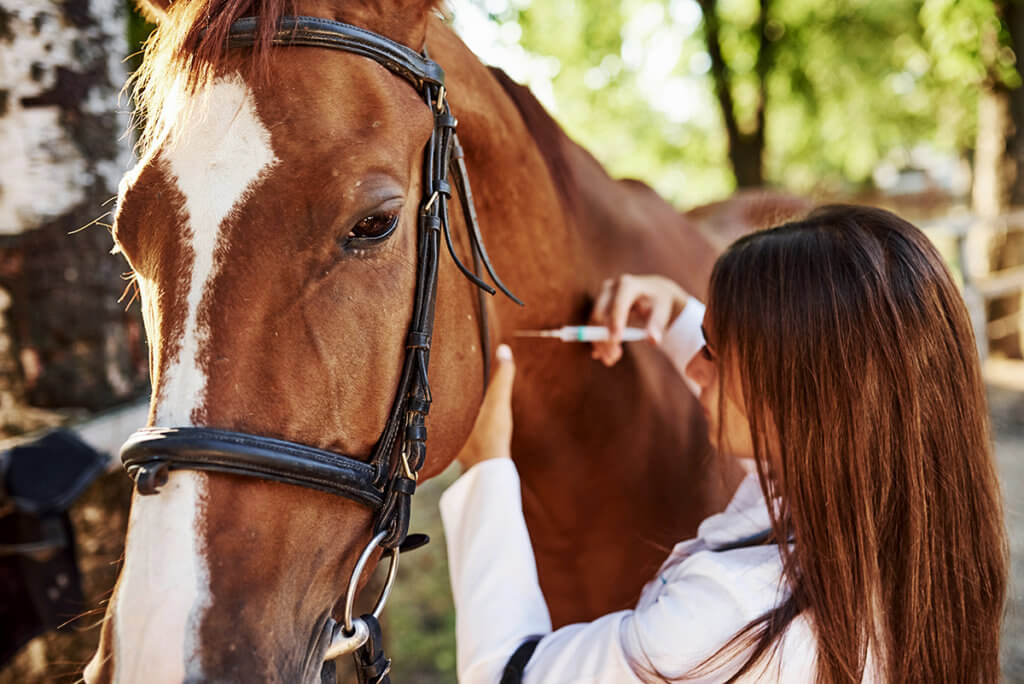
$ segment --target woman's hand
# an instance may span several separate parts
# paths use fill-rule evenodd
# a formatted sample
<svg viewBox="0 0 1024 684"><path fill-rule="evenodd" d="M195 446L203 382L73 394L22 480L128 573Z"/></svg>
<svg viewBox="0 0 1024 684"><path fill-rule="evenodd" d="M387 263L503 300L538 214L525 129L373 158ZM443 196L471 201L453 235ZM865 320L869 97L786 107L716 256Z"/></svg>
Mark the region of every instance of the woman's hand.
<svg viewBox="0 0 1024 684"><path fill-rule="evenodd" d="M499 345L496 351L497 367L493 374L475 423L467 441L456 457L465 470L482 461L497 458L510 457L510 448L513 426L511 403L511 396L515 372L515 365L510 348L506 345Z"/></svg>
<svg viewBox="0 0 1024 684"><path fill-rule="evenodd" d="M651 341L660 344L668 327L684 308L689 296L677 283L663 276L623 274L615 278L605 280L591 314L591 324L608 326L611 337L606 341L593 343L592 356L608 366L614 365L622 356L621 337L623 330L631 319L635 321L635 326L647 328Z"/></svg>

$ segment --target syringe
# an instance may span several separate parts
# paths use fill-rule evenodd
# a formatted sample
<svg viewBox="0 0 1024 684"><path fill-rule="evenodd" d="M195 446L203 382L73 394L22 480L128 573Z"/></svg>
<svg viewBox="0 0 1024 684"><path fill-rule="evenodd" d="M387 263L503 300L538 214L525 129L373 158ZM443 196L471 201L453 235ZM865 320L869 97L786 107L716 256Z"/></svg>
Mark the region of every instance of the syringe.
<svg viewBox="0 0 1024 684"><path fill-rule="evenodd" d="M515 332L516 337L534 337L559 339L564 342L595 342L608 340L610 332L608 328L603 326L577 325L545 330L520 330ZM638 341L650 338L650 334L647 329L626 327L622 332L621 341Z"/></svg>

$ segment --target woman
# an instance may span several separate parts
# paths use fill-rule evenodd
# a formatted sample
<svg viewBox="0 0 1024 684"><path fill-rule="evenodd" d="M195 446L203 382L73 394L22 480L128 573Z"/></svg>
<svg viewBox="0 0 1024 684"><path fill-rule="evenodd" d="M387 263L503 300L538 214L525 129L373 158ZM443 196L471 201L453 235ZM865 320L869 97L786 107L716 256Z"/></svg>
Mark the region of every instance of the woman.
<svg viewBox="0 0 1024 684"><path fill-rule="evenodd" d="M524 682L739 681L997 682L999 632L1006 589L1007 553L999 492L991 453L983 388L971 326L961 298L939 255L920 231L887 211L838 205L817 210L805 219L741 238L720 257L711 275L708 310L664 278L625 276L604 286L592 318L611 327L613 340L594 347L594 357L613 365L622 353L617 338L630 316L644 322L675 366L695 384L718 452L751 464L728 509L703 521L696 538L677 544L634 608L552 632L522 517L517 477L509 455L512 421L509 403L514 367L507 347L472 434L458 457L468 471L441 498L457 614L458 671L462 682L497 682L510 654L536 634L541 637L525 668Z"/></svg>

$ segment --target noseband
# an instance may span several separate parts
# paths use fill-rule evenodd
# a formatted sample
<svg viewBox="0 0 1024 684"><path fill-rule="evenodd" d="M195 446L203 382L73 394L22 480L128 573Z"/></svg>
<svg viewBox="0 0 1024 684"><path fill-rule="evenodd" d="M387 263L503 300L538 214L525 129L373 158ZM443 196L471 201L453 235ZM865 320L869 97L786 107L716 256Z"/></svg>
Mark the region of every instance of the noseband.
<svg viewBox="0 0 1024 684"><path fill-rule="evenodd" d="M450 172L459 195L473 253L474 264L482 264L499 290L521 305L497 277L482 242L456 126L446 98L443 69L425 55L365 29L325 19L283 16L271 41L274 45L319 47L342 50L370 58L412 84L434 115L434 128L424 151L423 194L418 221L418 260L414 306L399 385L386 426L373 449L369 462L318 448L266 437L203 427L153 427L140 429L123 445L120 456L140 495L154 495L167 480L169 470L200 470L244 475L311 488L341 496L371 508L375 513L371 539L358 559L348 584L342 625L334 625L325 661L354 651L359 681L368 684L389 683L390 660L383 655L378 619L394 582L400 551L407 551L427 543L426 535L408 534L411 499L425 457L426 419L432 401L427 373L433 328L441 234L458 269L482 292L494 294L495 290L459 261L452 242L447 208L453 190L447 179ZM377 547L390 554L390 568L384 589L371 613L353 619L352 608L363 569ZM257 43L257 17L237 20L230 29L228 47L251 47ZM489 345L485 307L481 298L480 317L486 380L489 374Z"/></svg>

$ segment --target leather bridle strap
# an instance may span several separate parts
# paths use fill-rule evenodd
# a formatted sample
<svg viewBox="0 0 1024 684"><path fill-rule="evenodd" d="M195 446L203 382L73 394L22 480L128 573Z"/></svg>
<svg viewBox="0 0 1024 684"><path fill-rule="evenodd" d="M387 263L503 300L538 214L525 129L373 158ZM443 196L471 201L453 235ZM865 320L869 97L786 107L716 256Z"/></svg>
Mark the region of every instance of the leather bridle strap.
<svg viewBox="0 0 1024 684"><path fill-rule="evenodd" d="M470 240L475 272L479 277L481 262L492 280L503 293L516 303L523 307L523 302L513 295L496 274L484 247L465 161L464 152L456 134L453 140L451 175L460 200L463 214ZM477 288L481 345L483 353L483 384L486 391L490 377L490 336L485 296L485 288Z"/></svg>
<svg viewBox="0 0 1024 684"><path fill-rule="evenodd" d="M460 196L475 264L482 264L499 290L521 305L495 274L482 241L461 150L455 132L457 123L446 100L443 69L424 54L364 29L329 20L310 17L282 17L270 43L281 46L308 46L342 50L370 58L413 85L433 114L435 125L424 151L422 188L424 193L418 216L418 262L412 317L406 340L406 354L388 421L367 462L345 455L288 441L209 428L185 427L140 429L122 447L121 457L140 494L156 494L172 469L203 470L239 474L326 491L370 507L375 513L372 535L364 556L378 547L391 553L395 569L399 549L425 544L423 535L408 535L410 507L418 473L426 458L426 418L432 402L428 372L436 300L439 253L442 234L456 266L479 289L494 295L495 290L461 263L454 250L448 216L448 202L453 190L447 179L451 175ZM353 619L346 613L340 653L359 648L365 681L389 681L378 639L368 639L370 619ZM228 47L251 47L259 41L257 17L239 19L230 27ZM489 372L489 339L486 309L481 299L481 329L486 383ZM359 578L353 576L345 605L350 605ZM385 591L371 617L375 619L388 595Z"/></svg>
<svg viewBox="0 0 1024 684"><path fill-rule="evenodd" d="M397 75L410 82L417 91L422 93L426 85L444 87L444 71L438 64L408 47L373 32L351 25L331 20L305 16L285 16L280 19L271 43L281 46L304 46L329 48L353 53L372 59ZM258 17L246 17L237 20L232 24L228 41L229 47L252 47L259 41Z"/></svg>
<svg viewBox="0 0 1024 684"><path fill-rule="evenodd" d="M198 469L237 473L329 491L366 504L378 512L374 532L390 531L380 546L390 550L401 544L408 530L409 497L415 488L415 476L425 459L426 417L432 400L427 376L434 315L440 235L451 245L447 204L452 188L446 180L450 168L456 187L468 194L460 196L474 254L494 274L481 240L463 163L455 135L456 122L444 96L444 74L439 65L407 47L366 30L338 22L310 17L283 17L273 35L272 44L284 46L310 46L346 50L375 60L419 90L435 118L434 130L424 152L423 176L424 197L419 215L418 266L413 315L407 338L407 352L397 393L387 423L368 464L348 456L286 441L205 428L149 428L138 431L123 447L122 459L143 494L155 493L170 469ZM228 45L241 48L257 43L257 18L239 19L231 28ZM475 284L493 294L493 290L455 259L458 266ZM481 308L481 331L486 334L486 307ZM489 354L489 344L482 349L485 359ZM496 284L507 293L507 288L495 278Z"/></svg>
<svg viewBox="0 0 1024 684"><path fill-rule="evenodd" d="M291 442L216 429L190 427L186 428L143 428L135 432L122 447L122 462L135 477L140 494L152 493L165 482L148 478L166 479L166 471L145 470L144 474L133 472L154 461L168 461L167 454L174 454L169 466L174 469L196 469L244 474L308 487L349 498L377 510L383 503L383 494L373 486L376 471L368 464L326 451Z"/></svg>

